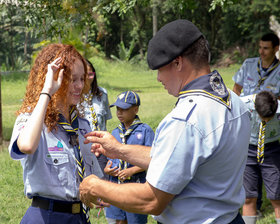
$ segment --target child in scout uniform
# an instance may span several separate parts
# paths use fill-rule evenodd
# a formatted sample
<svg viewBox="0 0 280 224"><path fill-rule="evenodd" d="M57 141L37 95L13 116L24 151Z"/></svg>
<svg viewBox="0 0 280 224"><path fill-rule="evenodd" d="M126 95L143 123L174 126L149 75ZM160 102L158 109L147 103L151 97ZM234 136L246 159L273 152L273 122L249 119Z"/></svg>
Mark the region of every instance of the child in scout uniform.
<svg viewBox="0 0 280 224"><path fill-rule="evenodd" d="M151 146L154 138L154 133L150 126L141 122L137 114L139 109L140 101L138 94L133 91L127 91L120 94L117 98L116 102L110 106L116 106L116 114L120 122L119 126L112 131L112 135L120 142L124 144L131 144L138 145ZM120 184L125 183L133 182L140 183L146 183L146 174L145 170L139 167L131 165L125 161L117 159L110 159L105 167L104 172L110 175L109 177L110 181L115 182ZM118 223L129 223L140 224L147 223L147 215L138 214L132 213L127 212L114 206L110 206L109 208L106 208L106 217L116 219Z"/></svg>
<svg viewBox="0 0 280 224"><path fill-rule="evenodd" d="M97 75L94 67L92 63L88 60L86 60L87 64L88 75L85 81L85 86L84 101L78 107L80 113L84 115L84 117L89 121L92 131L98 130L102 131L106 131L107 120L111 119L112 117L109 104L107 90L99 86L97 82ZM102 170L102 172L107 163L107 157L101 154L97 158L97 159ZM108 175L104 175L104 179L108 179Z"/></svg>
<svg viewBox="0 0 280 224"><path fill-rule="evenodd" d="M251 134L247 162L244 174L244 185L246 193L246 201L243 207L243 218L246 224L255 224L257 220L256 202L258 195L258 182L261 178L265 186L267 198L270 199L275 211L275 215L277 224L280 224L280 190L279 186L280 178L280 145L279 141L280 135L280 110L278 107L278 101L276 96L270 91L263 91L257 94L246 96L241 98L248 107L251 113Z"/></svg>
<svg viewBox="0 0 280 224"><path fill-rule="evenodd" d="M18 114L14 127L9 147L9 151L12 158L16 160L20 160L23 168L24 194L33 201L22 219L21 223L36 224L40 223L65 224L90 223L89 216L89 209L80 201L79 194L79 185L85 177L91 174L95 174L101 177L103 176L95 155L90 152L90 145L84 144L84 135L91 131L89 123L86 119L82 119L79 114L75 106L83 99L81 98L84 87L84 81L87 75L86 62L73 46L61 44L51 44L43 48L38 55L30 72L24 100Z"/></svg>

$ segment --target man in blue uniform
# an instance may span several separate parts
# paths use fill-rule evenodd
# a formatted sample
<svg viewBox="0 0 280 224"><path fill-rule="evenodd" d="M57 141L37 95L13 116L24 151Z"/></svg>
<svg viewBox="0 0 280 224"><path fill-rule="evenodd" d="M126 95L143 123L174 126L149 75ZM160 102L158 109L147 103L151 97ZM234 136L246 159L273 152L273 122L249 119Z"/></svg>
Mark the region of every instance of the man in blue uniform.
<svg viewBox="0 0 280 224"><path fill-rule="evenodd" d="M80 187L81 198L86 205L98 204L98 197L127 211L153 214L158 223L189 223L193 224L210 223L222 224L229 223L244 223L238 211L244 202L245 196L242 179L246 161L250 132L249 112L237 95L227 89L221 77L217 71L210 72L209 59L209 51L207 41L197 27L188 20L177 20L163 26L150 41L148 48L148 64L151 69L158 69L158 81L163 84L168 93L178 98L175 108L162 120L157 129L150 154L140 146L119 144L110 133L102 132L93 132L86 135L86 142L95 142L91 148L112 158L120 158L147 169L146 184L126 184L120 185L106 182L92 175L84 180Z"/></svg>
<svg viewBox="0 0 280 224"><path fill-rule="evenodd" d="M273 92L279 99L280 93L280 64L279 60L275 57L275 53L279 51L279 38L273 33L269 33L264 35L263 35L259 43L259 57L251 58L246 59L237 73L233 77L234 85L233 90L237 95L246 96L253 94L256 94L264 90ZM257 202L257 211L259 211L261 207L262 201L262 182L260 179L259 188L259 194ZM257 216L257 212L255 215L247 209L247 203L244 205L243 216Z"/></svg>
<svg viewBox="0 0 280 224"><path fill-rule="evenodd" d="M243 95L245 96L257 93L263 90L271 91L278 97L280 93L280 63L275 55L279 50L279 38L274 33L269 33L264 35L261 39L259 43L259 53L260 57L253 58L249 58L245 60L242 66L233 78L234 83L233 91L238 95L240 95L243 88L242 96Z"/></svg>

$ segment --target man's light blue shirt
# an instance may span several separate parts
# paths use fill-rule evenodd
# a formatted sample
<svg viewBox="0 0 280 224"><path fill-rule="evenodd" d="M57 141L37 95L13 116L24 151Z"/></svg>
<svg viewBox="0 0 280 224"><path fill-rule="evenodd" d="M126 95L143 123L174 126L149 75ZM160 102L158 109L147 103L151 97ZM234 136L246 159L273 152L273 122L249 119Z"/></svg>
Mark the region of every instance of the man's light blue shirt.
<svg viewBox="0 0 280 224"><path fill-rule="evenodd" d="M273 92L276 96L280 96L280 65L279 65L273 70L269 73L268 77L264 80L263 84L258 87L258 82L260 78L258 71L258 65L259 57L255 57L257 58L250 58L245 60L241 67L238 71L233 77L233 81L243 87L243 91L241 95L243 96L254 94L264 90ZM266 70L264 70L260 65L260 72L262 79L269 72L270 68Z"/></svg>
<svg viewBox="0 0 280 224"><path fill-rule="evenodd" d="M245 192L243 188L243 172L245 167L248 149L250 130L249 111L236 94L230 91L231 97L231 109L207 96L199 94L194 94L181 99L171 113L167 115L157 128L154 141L151 152L151 161L147 173L147 181L154 187L165 192L175 195L174 199L170 202L161 215L154 217L158 221L164 223L183 224L181 223L202 224L212 223L221 224L230 223L236 216L245 199Z"/></svg>

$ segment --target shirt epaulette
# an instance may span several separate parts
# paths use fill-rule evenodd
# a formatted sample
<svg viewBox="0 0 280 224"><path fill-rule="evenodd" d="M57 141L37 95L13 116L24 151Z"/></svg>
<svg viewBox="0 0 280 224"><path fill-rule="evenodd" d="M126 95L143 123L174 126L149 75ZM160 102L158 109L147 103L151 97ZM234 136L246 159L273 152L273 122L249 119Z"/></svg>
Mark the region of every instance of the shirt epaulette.
<svg viewBox="0 0 280 224"><path fill-rule="evenodd" d="M254 63L260 58L256 57L254 58L248 58L243 62L246 63Z"/></svg>
<svg viewBox="0 0 280 224"><path fill-rule="evenodd" d="M188 120L196 106L197 105L193 97L188 97L188 99L184 99L188 101L188 104L184 103L181 107L180 103L175 107L172 113L172 118L181 120L186 121ZM182 107L183 106L186 108L182 109Z"/></svg>

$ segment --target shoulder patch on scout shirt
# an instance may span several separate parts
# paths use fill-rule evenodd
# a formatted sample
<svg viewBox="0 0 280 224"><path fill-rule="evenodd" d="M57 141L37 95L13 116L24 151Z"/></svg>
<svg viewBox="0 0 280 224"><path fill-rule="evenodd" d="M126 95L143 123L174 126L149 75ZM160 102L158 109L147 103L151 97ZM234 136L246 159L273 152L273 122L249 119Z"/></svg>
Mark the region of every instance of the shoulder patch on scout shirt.
<svg viewBox="0 0 280 224"><path fill-rule="evenodd" d="M22 117L18 120L17 121L16 125L18 125L22 123L26 123L28 119L26 117Z"/></svg>
<svg viewBox="0 0 280 224"><path fill-rule="evenodd" d="M19 132L25 127L25 123L26 123L28 119L25 117L21 117L21 118L17 120L16 125L17 125L17 129Z"/></svg>
<svg viewBox="0 0 280 224"><path fill-rule="evenodd" d="M192 97L188 97L188 98L184 100L184 102L178 104L174 109L172 113L172 118L181 120L186 121L187 121L190 117L197 104L196 103Z"/></svg>
<svg viewBox="0 0 280 224"><path fill-rule="evenodd" d="M136 136L137 139L139 140L143 138L143 134L141 133L137 133Z"/></svg>

